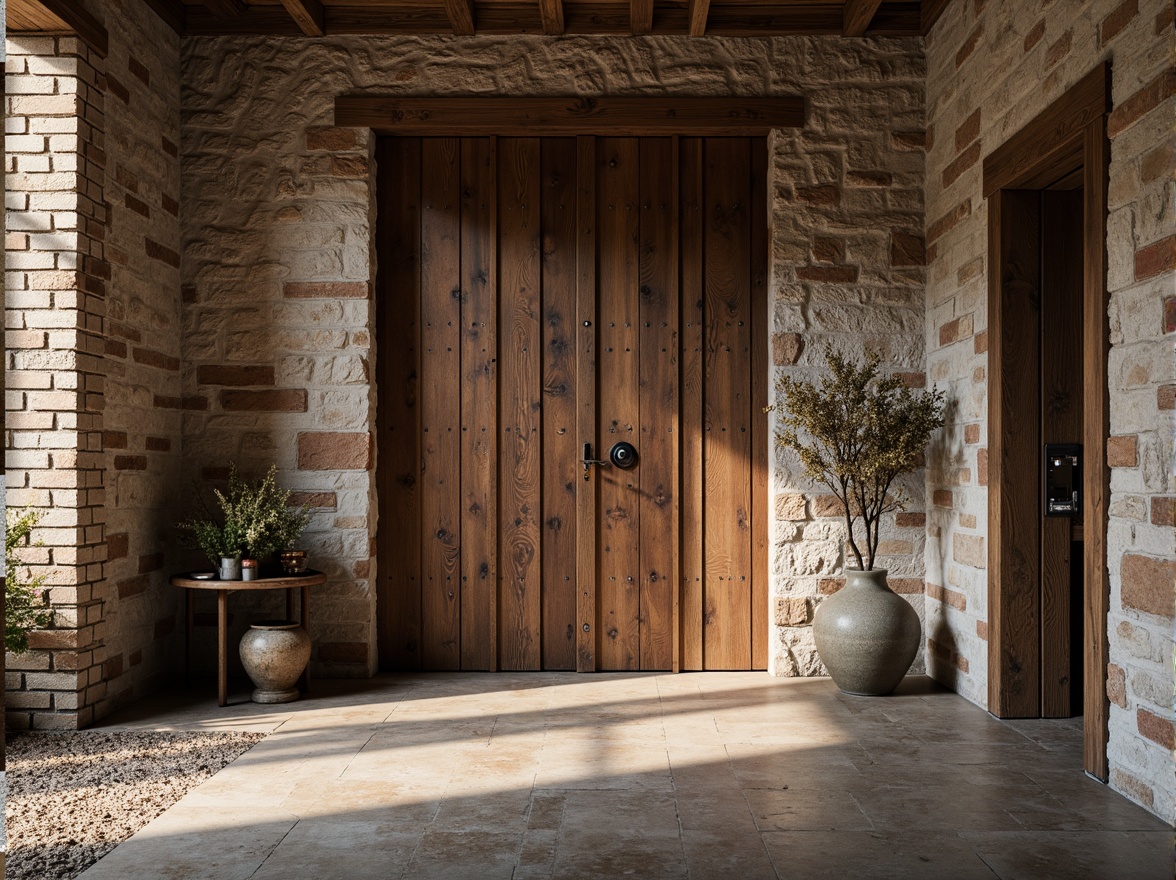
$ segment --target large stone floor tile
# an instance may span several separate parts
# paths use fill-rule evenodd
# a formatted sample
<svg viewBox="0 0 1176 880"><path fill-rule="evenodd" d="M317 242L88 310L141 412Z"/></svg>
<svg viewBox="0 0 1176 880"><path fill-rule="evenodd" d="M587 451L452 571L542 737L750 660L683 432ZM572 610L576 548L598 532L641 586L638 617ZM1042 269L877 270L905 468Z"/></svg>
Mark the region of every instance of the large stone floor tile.
<svg viewBox="0 0 1176 880"><path fill-rule="evenodd" d="M891 833L778 832L763 835L764 843L781 880L845 880L849 878L868 878L872 880L997 880L997 876L963 839L952 833Z"/></svg>
<svg viewBox="0 0 1176 880"><path fill-rule="evenodd" d="M588 830L566 830L560 838L552 875L559 878L582 878L586 880L615 880L622 877L647 878L659 880L675 880L688 877L688 869L681 839L677 836L646 836L638 829L630 829L627 834L605 833Z"/></svg>
<svg viewBox="0 0 1176 880"><path fill-rule="evenodd" d="M719 880L724 877L736 880L777 880L777 875L760 834L719 834L703 830L683 837L689 880Z"/></svg>
<svg viewBox="0 0 1176 880"><path fill-rule="evenodd" d="M401 877L405 880L510 880L519 859L522 835L485 832L430 831L424 835Z"/></svg>
<svg viewBox="0 0 1176 880"><path fill-rule="evenodd" d="M782 831L874 831L874 825L850 792L829 788L816 788L810 789L788 788L784 789L747 789L744 794L757 826L761 832Z"/></svg>
<svg viewBox="0 0 1176 880"><path fill-rule="evenodd" d="M345 816L300 820L252 876L250 880L294 880L298 878L327 878L340 876L340 867L345 864L347 880L393 880L401 876L422 839L422 833L404 833L396 820L353 818Z"/></svg>
<svg viewBox="0 0 1176 880"><path fill-rule="evenodd" d="M1154 832L1041 832L987 833L971 832L961 835L994 871L1001 880L1170 880L1173 876L1173 841L1172 830Z"/></svg>

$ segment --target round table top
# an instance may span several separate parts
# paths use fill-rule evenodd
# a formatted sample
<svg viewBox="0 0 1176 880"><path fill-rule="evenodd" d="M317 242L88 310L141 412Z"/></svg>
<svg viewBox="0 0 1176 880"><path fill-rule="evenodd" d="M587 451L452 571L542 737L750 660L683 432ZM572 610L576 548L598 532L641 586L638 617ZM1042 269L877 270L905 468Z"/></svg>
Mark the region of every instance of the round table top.
<svg viewBox="0 0 1176 880"><path fill-rule="evenodd" d="M189 573L173 575L170 579L170 583L175 586L188 589L227 590L253 590L288 589L297 587L323 585L326 581L326 574L315 570L309 570L301 575L285 576L273 578L261 578L249 581L239 580L197 579L191 577Z"/></svg>

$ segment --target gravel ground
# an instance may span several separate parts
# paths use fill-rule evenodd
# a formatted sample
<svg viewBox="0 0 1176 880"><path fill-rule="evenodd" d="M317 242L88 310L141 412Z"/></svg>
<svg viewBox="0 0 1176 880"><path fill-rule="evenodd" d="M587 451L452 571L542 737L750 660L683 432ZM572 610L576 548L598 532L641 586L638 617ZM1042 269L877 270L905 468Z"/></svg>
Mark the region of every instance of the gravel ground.
<svg viewBox="0 0 1176 880"><path fill-rule="evenodd" d="M85 731L62 733L23 733L11 735L7 755L7 880L68 880L79 874L183 796L265 737L260 733L191 733L128 731Z"/></svg>

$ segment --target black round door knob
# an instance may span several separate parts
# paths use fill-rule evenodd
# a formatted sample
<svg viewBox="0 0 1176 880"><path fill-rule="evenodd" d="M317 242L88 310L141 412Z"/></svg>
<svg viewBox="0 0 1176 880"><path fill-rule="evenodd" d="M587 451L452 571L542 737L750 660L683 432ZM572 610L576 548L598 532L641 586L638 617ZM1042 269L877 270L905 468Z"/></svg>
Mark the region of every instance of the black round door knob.
<svg viewBox="0 0 1176 880"><path fill-rule="evenodd" d="M609 458L612 464L621 469L629 469L635 467L638 461L637 449L630 442L622 441L613 445L609 453Z"/></svg>

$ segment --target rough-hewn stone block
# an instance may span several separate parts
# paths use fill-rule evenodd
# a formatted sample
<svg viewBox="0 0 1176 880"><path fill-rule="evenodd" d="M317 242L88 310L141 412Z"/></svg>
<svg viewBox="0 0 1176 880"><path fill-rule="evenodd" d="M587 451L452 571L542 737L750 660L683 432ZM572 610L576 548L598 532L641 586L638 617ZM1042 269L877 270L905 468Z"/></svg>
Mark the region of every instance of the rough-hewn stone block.
<svg viewBox="0 0 1176 880"><path fill-rule="evenodd" d="M371 439L368 433L308 432L298 434L298 469L303 470L367 470L371 463Z"/></svg>
<svg viewBox="0 0 1176 880"><path fill-rule="evenodd" d="M1176 561L1168 559L1159 559L1138 554L1128 553L1121 560L1122 600L1124 606L1170 619L1176 615L1176 586Z"/></svg>

